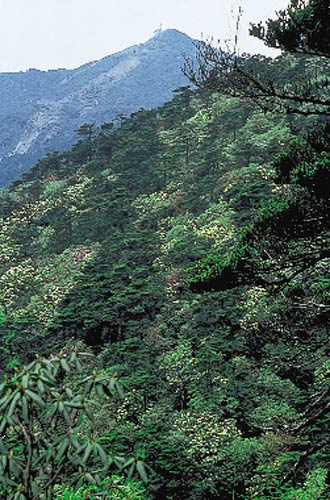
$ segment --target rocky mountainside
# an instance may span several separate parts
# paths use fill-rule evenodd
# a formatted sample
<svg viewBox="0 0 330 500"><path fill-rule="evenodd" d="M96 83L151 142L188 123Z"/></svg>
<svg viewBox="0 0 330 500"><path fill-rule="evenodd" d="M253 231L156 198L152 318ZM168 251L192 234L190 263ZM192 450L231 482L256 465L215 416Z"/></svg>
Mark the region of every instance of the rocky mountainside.
<svg viewBox="0 0 330 500"><path fill-rule="evenodd" d="M7 185L49 151L67 149L76 139L75 130L84 123L94 123L98 125L112 120L120 114L127 115L141 108L151 109L159 106L171 98L173 89L187 84L187 80L182 73L183 55L193 56L195 49L192 39L177 30L171 29L157 33L145 43L135 46L72 70L61 69L46 71L31 69L26 72L0 74L0 186Z"/></svg>

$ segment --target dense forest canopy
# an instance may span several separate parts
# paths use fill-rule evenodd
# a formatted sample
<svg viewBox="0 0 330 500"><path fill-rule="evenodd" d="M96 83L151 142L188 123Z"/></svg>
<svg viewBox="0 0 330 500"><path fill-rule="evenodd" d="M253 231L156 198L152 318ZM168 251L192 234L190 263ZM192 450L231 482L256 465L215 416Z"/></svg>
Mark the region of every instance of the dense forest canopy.
<svg viewBox="0 0 330 500"><path fill-rule="evenodd" d="M257 57L217 59L207 68L209 57L220 53L205 45L199 73L190 73L199 89L179 88L173 100L153 111L142 110L121 119L121 126L86 124L78 130L78 141L70 151L50 153L0 196L0 266L1 350L2 383L0 387L0 491L3 498L23 500L103 498L145 500L253 500L327 500L329 496L329 444L330 172L329 78L328 73L327 1L294 2L274 20L251 29L268 44L285 50L275 61Z"/></svg>

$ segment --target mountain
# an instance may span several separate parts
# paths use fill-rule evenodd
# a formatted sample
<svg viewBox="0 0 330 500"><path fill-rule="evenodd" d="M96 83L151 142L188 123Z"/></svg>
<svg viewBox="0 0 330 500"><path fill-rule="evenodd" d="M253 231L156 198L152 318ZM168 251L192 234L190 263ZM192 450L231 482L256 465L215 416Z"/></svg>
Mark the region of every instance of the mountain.
<svg viewBox="0 0 330 500"><path fill-rule="evenodd" d="M327 122L302 132L306 118L264 112L248 98L183 88L172 100L154 110L139 110L115 128L105 128L89 137L87 133L67 152L46 156L24 175L24 180L0 191L0 379L0 457L0 498L15 499L22 488L30 462L33 491L47 492L48 499L91 498L99 493L99 498L149 500L330 500L328 473L330 452L329 419L330 395L329 334L330 288L330 128ZM108 457L121 457L119 474L126 466L131 478L122 494L112 493L112 485L118 489L116 461L110 470ZM281 75L294 66L291 55L280 59ZM112 396L115 380L116 375L124 390L108 402L103 394Z"/></svg>
<svg viewBox="0 0 330 500"><path fill-rule="evenodd" d="M182 72L183 54L193 58L195 51L194 41L186 35L174 29L156 32L153 37L145 43L133 46L120 52L71 70L62 69L46 71L34 69L18 73L0 73L0 186L7 185L30 167L40 158L50 151L67 149L76 139L75 130L85 123L94 123L98 125L112 120L119 115L128 115L140 108L150 109L158 107L171 98L173 89L189 84Z"/></svg>
<svg viewBox="0 0 330 500"><path fill-rule="evenodd" d="M148 500L330 500L330 343L330 129L327 90L329 57L315 58L316 49L330 55L329 36L314 44L326 19L324 0L318 0L281 12L279 22L268 21L268 31L259 23L256 28L269 41L283 40L290 46L311 49L308 57L287 53L274 60L252 57L243 68L222 78L216 70L198 90L182 87L171 100L153 110L141 109L122 120L119 127L81 128L78 142L68 150L47 155L8 188L0 190L0 498L11 500L100 498ZM321 10L314 32L310 21ZM321 102L325 111L310 105ZM270 101L265 84L274 95Z"/></svg>
<svg viewBox="0 0 330 500"><path fill-rule="evenodd" d="M34 356L91 350L97 355L97 379L116 374L125 391L122 397L107 403L104 396L92 407L95 419L91 424L85 419L77 437L83 463L92 474L109 474L108 467L101 469L98 458L85 462L87 438L104 446L105 456L127 457L127 466L136 463L143 474L141 459L152 469L150 482L139 495L119 496L108 492L99 498L150 500L255 500L324 500L330 496L327 478L329 467L329 416L330 204L329 197L330 127L321 127L305 135L297 133L297 122L286 116L264 113L248 99L183 90L161 108L136 112L119 127L80 140L70 151L42 159L18 182L0 192L0 375L10 368L33 362ZM25 368L20 372L28 382L27 398L33 419L40 410L44 427L46 411L34 401L41 397L48 409L56 396L77 423L77 398L70 402L72 391L84 393L81 384L93 380L91 358L84 358L83 373L73 371L65 376L59 371L59 383L50 400L48 380L36 385L37 369L28 377ZM37 449L42 461L50 449L66 464L51 499L80 498L70 492L80 477L67 439L72 432L71 420L58 411L60 440L51 426L47 447ZM11 399L0 420L20 402L13 389L20 383L16 371L10 388L1 383L0 398ZM15 460L25 436L12 440L21 430L12 419L11 432L3 432L2 446L11 446ZM33 481L47 490L46 473L52 469L35 460ZM0 473L0 498L15 499L14 495L6 494ZM11 476L18 483L22 469L16 468ZM85 498L91 498L88 482L83 488ZM132 488L140 486L134 473Z"/></svg>

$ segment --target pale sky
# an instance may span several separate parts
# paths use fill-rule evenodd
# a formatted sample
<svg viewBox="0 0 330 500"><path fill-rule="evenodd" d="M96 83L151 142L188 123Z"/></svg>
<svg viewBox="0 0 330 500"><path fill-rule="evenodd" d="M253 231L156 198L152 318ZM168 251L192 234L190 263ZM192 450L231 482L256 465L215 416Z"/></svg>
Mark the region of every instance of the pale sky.
<svg viewBox="0 0 330 500"><path fill-rule="evenodd" d="M232 12L238 13L238 6L242 5L244 12L240 28L240 51L267 53L262 43L247 34L249 22L257 22L274 16L274 12L288 5L289 0L0 0L0 72L25 70L29 68L45 69L72 68L116 52L134 44L146 41L162 23L163 29L175 28L186 33L192 37L200 39L202 33L204 39L212 37L226 39L235 35L235 17Z"/></svg>

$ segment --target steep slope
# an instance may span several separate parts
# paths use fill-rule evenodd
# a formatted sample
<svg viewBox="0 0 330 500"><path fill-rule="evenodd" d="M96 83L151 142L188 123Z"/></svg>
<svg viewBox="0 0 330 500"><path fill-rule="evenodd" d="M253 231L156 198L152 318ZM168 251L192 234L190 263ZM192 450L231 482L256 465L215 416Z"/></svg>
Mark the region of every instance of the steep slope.
<svg viewBox="0 0 330 500"><path fill-rule="evenodd" d="M102 129L96 137L78 142L71 151L41 159L23 181L2 192L0 202L0 308L3 318L0 360L3 367L29 362L34 353L54 353L71 341L84 340L98 355L99 365L108 373L117 373L126 389L124 399L116 406L99 406L94 431L111 454L141 457L155 470L144 499L230 500L234 498L271 500L329 499L327 476L329 452L329 361L328 327L330 302L329 253L330 230L328 197L330 133L326 125L310 135L296 134L298 121L275 115L263 115L250 101L216 94L190 92L186 89L158 110L136 112L117 129Z"/></svg>
<svg viewBox="0 0 330 500"><path fill-rule="evenodd" d="M70 146L75 138L75 130L84 123L94 123L98 125L112 120L118 115L128 115L139 108L152 109L162 104L171 98L173 90L188 83L181 71L183 63L183 54L192 57L195 51L192 38L173 29L157 33L148 41L97 61L86 64L74 70L66 70L62 69L45 72L32 69L24 73L0 73L0 186L6 185L33 164L40 157L52 150L63 150Z"/></svg>

